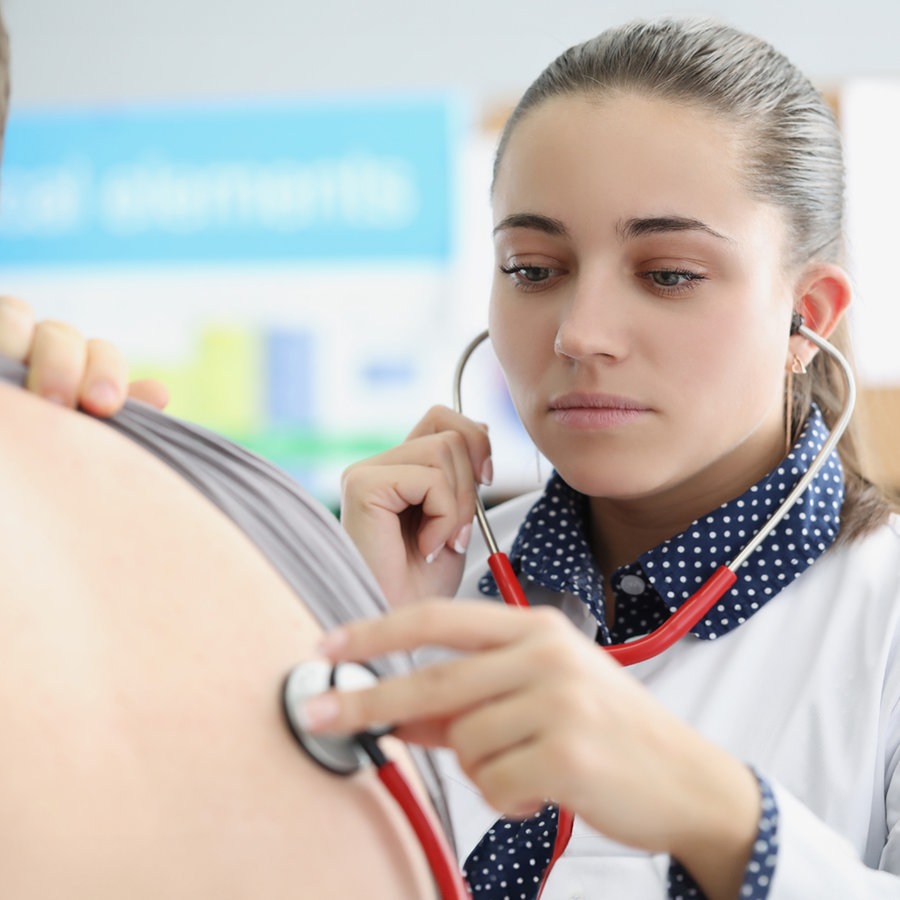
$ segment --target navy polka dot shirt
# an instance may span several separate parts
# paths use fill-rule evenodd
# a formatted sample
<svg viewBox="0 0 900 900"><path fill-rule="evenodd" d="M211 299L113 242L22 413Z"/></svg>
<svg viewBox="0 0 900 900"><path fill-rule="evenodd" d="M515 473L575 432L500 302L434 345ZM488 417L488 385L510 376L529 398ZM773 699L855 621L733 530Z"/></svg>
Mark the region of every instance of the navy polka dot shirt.
<svg viewBox="0 0 900 900"><path fill-rule="evenodd" d="M732 560L786 497L821 448L829 433L818 410L814 406L797 443L780 465L741 496L726 503L682 532L614 572L610 580L616 603L615 625L606 624L603 574L596 567L585 530L587 501L554 473L546 489L523 522L509 555L518 576L555 591L575 594L587 605L597 622L597 641L602 644L619 643L650 632L681 606L719 566ZM837 535L843 495L843 473L835 450L805 492L740 570L736 584L691 632L700 639L713 640L742 624L827 550ZM495 900L534 900L551 855L556 833L556 809L550 805L535 816L522 821L501 819L482 839L466 860L465 871L474 897ZM778 812L770 786L759 777L763 804L757 839L739 896L751 900L765 900L776 864ZM669 900L704 897L689 875L674 859L669 866ZM499 591L491 573L485 574L479 585L484 595L497 596Z"/></svg>

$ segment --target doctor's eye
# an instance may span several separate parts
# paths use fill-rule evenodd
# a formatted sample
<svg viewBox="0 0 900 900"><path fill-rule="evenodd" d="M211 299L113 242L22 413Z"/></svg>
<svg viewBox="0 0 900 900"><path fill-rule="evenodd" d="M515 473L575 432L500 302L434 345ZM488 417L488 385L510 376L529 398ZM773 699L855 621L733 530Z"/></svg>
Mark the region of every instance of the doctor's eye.
<svg viewBox="0 0 900 900"><path fill-rule="evenodd" d="M541 289L554 281L562 272L558 269L550 266L528 265L515 264L514 262L508 265L500 265L499 270L511 278L516 287L525 291Z"/></svg>
<svg viewBox="0 0 900 900"><path fill-rule="evenodd" d="M640 277L645 278L656 291L663 294L679 294L689 292L695 283L706 280L706 276L697 272L684 269L656 269L640 273Z"/></svg>

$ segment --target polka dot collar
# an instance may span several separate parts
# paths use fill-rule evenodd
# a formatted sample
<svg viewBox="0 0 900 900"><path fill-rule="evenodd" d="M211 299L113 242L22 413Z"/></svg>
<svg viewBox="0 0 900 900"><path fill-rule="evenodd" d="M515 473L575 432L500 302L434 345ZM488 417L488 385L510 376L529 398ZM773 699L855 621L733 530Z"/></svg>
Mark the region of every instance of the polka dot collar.
<svg viewBox="0 0 900 900"><path fill-rule="evenodd" d="M741 495L694 522L685 531L642 554L637 560L615 571L610 580L616 599L616 621L613 630L606 623L602 576L594 562L586 533L587 499L567 485L555 472L522 524L509 554L514 568L520 576L556 592L575 594L588 606L598 623L598 639L603 643L619 642L649 632L680 607L715 569L733 559L789 493L829 435L818 409L814 405L796 445L779 466ZM834 450L806 491L758 549L737 572L737 583L691 632L702 639L716 639L744 622L807 568L830 547L838 533L844 492L842 467ZM489 571L480 581L480 591L493 597L500 593Z"/></svg>

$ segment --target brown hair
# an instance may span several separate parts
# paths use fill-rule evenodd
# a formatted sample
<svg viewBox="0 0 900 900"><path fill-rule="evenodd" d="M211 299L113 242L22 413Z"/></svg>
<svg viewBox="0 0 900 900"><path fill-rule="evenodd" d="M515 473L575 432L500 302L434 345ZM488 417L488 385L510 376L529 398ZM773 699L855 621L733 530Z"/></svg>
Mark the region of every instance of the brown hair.
<svg viewBox="0 0 900 900"><path fill-rule="evenodd" d="M782 209L790 234L790 266L814 261L841 262L844 240L844 165L840 133L832 111L816 88L788 59L763 40L712 20L688 18L664 18L650 21L637 21L605 31L596 38L570 48L551 63L527 90L505 124L494 163L495 179L511 134L528 112L550 98L567 95L594 96L616 92L635 92L708 110L734 122L744 156L744 184L751 194ZM885 519L891 507L886 494L863 474L859 426L854 419L838 446L847 485L839 539L847 540L871 530ZM813 401L819 406L828 425L834 425L846 396L843 377L836 363L827 354L817 353L807 375L792 379L792 420L802 426ZM848 359L850 355L848 327L842 321L830 339Z"/></svg>

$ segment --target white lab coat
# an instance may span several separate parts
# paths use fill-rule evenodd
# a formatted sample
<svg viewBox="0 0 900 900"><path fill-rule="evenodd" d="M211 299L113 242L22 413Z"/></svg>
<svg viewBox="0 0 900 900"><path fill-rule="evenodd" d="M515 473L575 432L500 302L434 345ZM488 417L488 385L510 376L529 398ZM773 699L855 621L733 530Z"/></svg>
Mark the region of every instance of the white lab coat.
<svg viewBox="0 0 900 900"><path fill-rule="evenodd" d="M773 785L780 811L778 861L768 900L898 900L900 896L900 532L900 517L860 541L831 550L741 626L717 640L702 641L690 635L664 653L629 670L663 703L699 731L751 765ZM615 844L577 820L569 848L552 873L542 900L588 898L665 899L668 857L651 855ZM459 852L463 860L497 817L458 769L450 753L440 756ZM520 497L491 512L491 519L500 549L508 550L521 522L538 494ZM572 596L561 597L529 583L525 588L530 602L559 604L581 628L592 635L595 627L582 601ZM459 597L480 597L476 582L486 570L484 544L474 537Z"/></svg>

